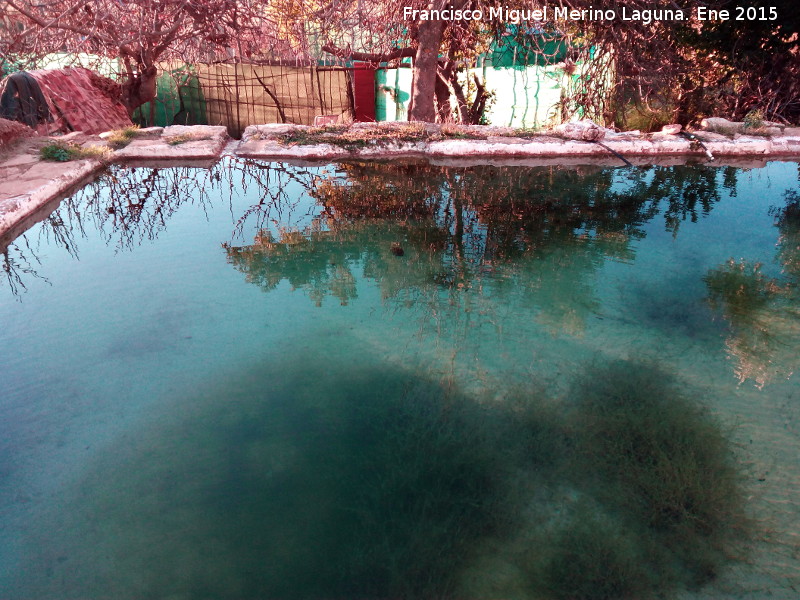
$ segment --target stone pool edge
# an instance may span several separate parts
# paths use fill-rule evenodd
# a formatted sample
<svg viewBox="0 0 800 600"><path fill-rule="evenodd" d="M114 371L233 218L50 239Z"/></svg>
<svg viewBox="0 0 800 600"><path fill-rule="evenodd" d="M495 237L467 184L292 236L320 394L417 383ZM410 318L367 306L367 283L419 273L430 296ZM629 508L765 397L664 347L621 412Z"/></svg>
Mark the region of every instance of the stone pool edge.
<svg viewBox="0 0 800 600"><path fill-rule="evenodd" d="M0 201L0 252L33 224L47 216L49 205L92 178L109 163L128 164L132 166L162 166L201 162L210 165L224 155L252 159L269 159L293 162L322 162L356 160L423 159L435 164L501 162L523 166L597 164L604 166L631 164L644 165L667 160L672 164L698 159L709 161L707 152L722 159L711 164L726 164L748 159L762 161L774 159L800 160L800 128L789 129L784 135L771 137L737 135L734 139L718 133L694 132L701 144L674 134L609 133L600 143L560 138L546 133L530 137L518 137L511 128L475 127L485 134L485 139L433 139L409 142L381 141L356 147L333 143L285 143L284 136L313 129L305 125L268 124L247 126L240 142L232 141L222 126L175 126L151 129L127 147L112 151L102 159L88 159L75 162L42 185ZM358 129L402 130L407 124L357 124ZM83 147L104 145L102 134L85 143ZM426 125L434 135L442 129L437 125Z"/></svg>
<svg viewBox="0 0 800 600"><path fill-rule="evenodd" d="M25 151L34 152L49 138L40 139L33 147L20 146L22 154L15 154L12 147L10 158L0 162L0 172L10 187L25 188L10 196L0 194L0 253L4 252L11 243L34 224L48 216L64 196L92 179L109 164L152 165L191 165L209 166L218 160L228 146L229 139L225 126L171 126L164 128L150 128L138 131L136 136L125 147L113 150L105 140L110 132L96 136L87 136L77 131L59 138L51 138L52 142L70 144L97 151L97 157L67 162L50 162L24 155ZM25 186L27 181L31 182L30 187Z"/></svg>
<svg viewBox="0 0 800 600"><path fill-rule="evenodd" d="M709 153L714 157L800 158L800 128L792 128L788 135L769 137L738 135L734 138L706 131L694 132L695 141L679 135L667 133L642 134L629 132L609 133L599 142L566 139L546 133L530 137L515 136L513 130L508 132L488 131L485 139L439 139L416 141L384 141L361 145L355 143L348 145L334 139L329 143L294 143L285 141L287 136L311 130L308 126L270 124L248 126L234 153L244 158L312 160L379 160L388 158L459 159L510 158L514 159L573 158L614 158L620 166L626 163L622 158L679 157L708 159Z"/></svg>
<svg viewBox="0 0 800 600"><path fill-rule="evenodd" d="M11 242L37 222L47 217L57 205L63 197L73 190L92 180L106 166L103 161L95 159L87 159L70 164L68 168L43 184L27 192L19 194L0 202L0 252L4 251Z"/></svg>

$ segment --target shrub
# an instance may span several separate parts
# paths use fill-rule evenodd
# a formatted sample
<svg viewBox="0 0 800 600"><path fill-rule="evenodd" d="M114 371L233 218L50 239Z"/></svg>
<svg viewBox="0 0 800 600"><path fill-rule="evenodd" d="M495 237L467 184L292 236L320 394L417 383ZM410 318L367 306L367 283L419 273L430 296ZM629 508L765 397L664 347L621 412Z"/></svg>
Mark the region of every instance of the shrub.
<svg viewBox="0 0 800 600"><path fill-rule="evenodd" d="M80 150L77 146L68 144L61 142L53 142L42 147L39 152L40 158L43 160L61 162L66 162L79 158Z"/></svg>
<svg viewBox="0 0 800 600"><path fill-rule="evenodd" d="M58 141L43 146L40 150L40 158L43 160L63 162L88 158L104 159L109 152L107 148L100 146L90 146L85 148L74 144L70 144Z"/></svg>
<svg viewBox="0 0 800 600"><path fill-rule="evenodd" d="M652 105L648 105L630 102L621 109L621 115L617 120L619 121L618 125L625 130L639 130L645 132L659 131L663 126L674 122L676 107L670 102L657 102Z"/></svg>
<svg viewBox="0 0 800 600"><path fill-rule="evenodd" d="M745 115L743 122L744 129L757 129L762 127L765 125L765 121L763 111L756 109L757 110L752 110Z"/></svg>

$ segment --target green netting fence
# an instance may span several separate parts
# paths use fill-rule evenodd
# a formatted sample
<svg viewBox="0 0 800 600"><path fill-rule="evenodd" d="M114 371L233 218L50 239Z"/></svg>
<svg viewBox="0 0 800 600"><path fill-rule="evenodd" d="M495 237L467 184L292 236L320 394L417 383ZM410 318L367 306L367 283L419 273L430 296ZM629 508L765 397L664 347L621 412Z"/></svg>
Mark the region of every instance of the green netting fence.
<svg viewBox="0 0 800 600"><path fill-rule="evenodd" d="M352 77L347 67L334 65L308 65L300 66L275 64L217 63L212 64L182 65L164 68L157 81L157 96L154 102L143 105L134 115L134 120L142 126L163 126L175 124L205 124L226 126L233 137L239 137L244 128L251 124L282 122L308 125L313 124L315 117L325 115L341 116L352 112Z"/></svg>
<svg viewBox="0 0 800 600"><path fill-rule="evenodd" d="M191 67L183 67L162 72L157 79L157 92L155 100L147 103L138 108L134 115L134 120L142 126L164 126L176 124L189 125L208 124L207 108L204 95L198 78Z"/></svg>

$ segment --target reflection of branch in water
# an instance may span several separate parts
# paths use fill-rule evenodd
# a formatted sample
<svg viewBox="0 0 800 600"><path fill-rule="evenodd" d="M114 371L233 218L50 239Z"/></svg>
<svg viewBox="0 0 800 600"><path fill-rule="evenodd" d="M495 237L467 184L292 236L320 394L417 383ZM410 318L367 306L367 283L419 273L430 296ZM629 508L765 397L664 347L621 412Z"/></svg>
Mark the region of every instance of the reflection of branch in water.
<svg viewBox="0 0 800 600"><path fill-rule="evenodd" d="M784 272L793 277L796 283L800 277L800 193L794 190L787 190L784 195L785 205L781 207L771 207L770 212L775 218L775 225L779 231L777 256L783 267Z"/></svg>
<svg viewBox="0 0 800 600"><path fill-rule="evenodd" d="M65 209L71 214L82 214L98 231L108 244L113 245L119 250L132 248L146 241L154 241L166 227L168 221L184 203L198 204L205 210L210 201L209 193L221 179L218 172L219 166L210 168L133 168L119 167L112 169L110 173L82 189L74 196L64 201Z"/></svg>
<svg viewBox="0 0 800 600"><path fill-rule="evenodd" d="M74 258L78 258L78 252L75 233L79 233L84 239L86 235L80 211L73 205L62 203L63 208L56 211L40 224L38 244L47 243L53 243L57 246L65 249ZM62 213L67 213L66 221Z"/></svg>
<svg viewBox="0 0 800 600"><path fill-rule="evenodd" d="M20 248L18 244L12 244L2 252L2 269L12 295L19 300L21 299L21 293L27 290L22 276L27 275L32 277L41 279L47 283L51 283L44 277L39 275L24 252ZM23 239L30 255L36 263L41 264L40 261L28 244L27 240L23 235Z"/></svg>
<svg viewBox="0 0 800 600"><path fill-rule="evenodd" d="M259 200L252 204L235 222L232 239L244 239L246 225L252 230L258 231L268 228L270 224L289 222L297 207L302 204L302 194L289 195L287 188L291 182L297 183L303 191L309 192L318 178L318 175L306 169L287 166L282 163L265 164L251 159L230 159L229 174L232 182L234 174L238 175L238 183L242 195L246 195L252 185ZM233 202L231 193L230 204L233 216Z"/></svg>

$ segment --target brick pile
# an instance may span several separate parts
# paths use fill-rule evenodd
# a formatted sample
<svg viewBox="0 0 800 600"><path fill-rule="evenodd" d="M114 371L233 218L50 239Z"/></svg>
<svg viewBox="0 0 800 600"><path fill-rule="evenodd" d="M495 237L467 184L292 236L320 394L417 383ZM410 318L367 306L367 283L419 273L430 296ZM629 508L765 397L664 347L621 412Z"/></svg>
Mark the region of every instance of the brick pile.
<svg viewBox="0 0 800 600"><path fill-rule="evenodd" d="M51 113L55 120L55 130L63 132L80 131L91 134L122 128L132 124L125 108L120 101L108 93L112 86L98 85L101 78L89 70L82 68L65 68L54 70L39 70L29 72L39 84L47 100Z"/></svg>
<svg viewBox="0 0 800 600"><path fill-rule="evenodd" d="M18 139L24 137L30 136L34 133L32 129L21 123L0 118L0 149Z"/></svg>

